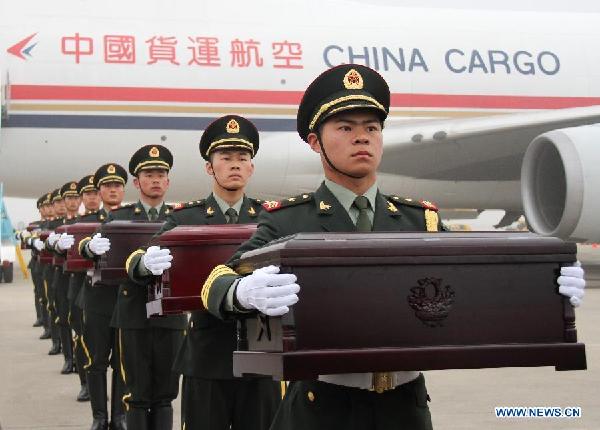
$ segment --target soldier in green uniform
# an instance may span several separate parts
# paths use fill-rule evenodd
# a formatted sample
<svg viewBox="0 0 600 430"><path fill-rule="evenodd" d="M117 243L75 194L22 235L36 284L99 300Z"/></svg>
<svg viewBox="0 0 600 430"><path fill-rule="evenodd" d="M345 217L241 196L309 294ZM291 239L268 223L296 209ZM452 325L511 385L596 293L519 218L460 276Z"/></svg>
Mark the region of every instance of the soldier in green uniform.
<svg viewBox="0 0 600 430"><path fill-rule="evenodd" d="M64 363L60 374L69 374L74 371L73 348L71 328L69 324L69 314L68 289L70 273L64 272L62 266L55 266L54 271L54 276L52 289L55 293L55 305L57 317L56 322L59 328L60 338L64 359ZM66 211L66 215L64 219L64 224L72 224L76 222L79 207L81 202L77 189L77 181L69 181L60 188L60 193L65 205ZM63 255L64 251L60 246L66 246L66 242L72 244L71 240L63 233L54 244L53 251L58 255Z"/></svg>
<svg viewBox="0 0 600 430"><path fill-rule="evenodd" d="M178 353L174 369L183 375L181 424L186 430L205 429L209 430L242 429L255 430L268 429L281 398L279 384L268 378L234 378L232 368L232 354L236 346L235 321L222 321L203 311L191 313L184 342ZM259 201L245 196L245 188L253 172L252 160L259 148L259 135L254 125L246 119L235 115L227 115L215 121L207 127L200 140L200 152L206 163L206 171L212 178L212 193L207 198L178 205L159 234L180 225L209 225L247 223L255 223L262 208ZM160 275L170 264L169 250L151 246L146 252L139 250L132 254L127 268L130 278L139 284L146 285L153 275Z"/></svg>
<svg viewBox="0 0 600 430"><path fill-rule="evenodd" d="M89 401L89 394L87 384L86 371L84 367L87 362L82 337L83 316L81 306L77 303L77 299L83 286L86 276L86 272L71 272L69 278L67 296L69 311L69 323L71 328L75 334L74 341L73 353L75 360L77 372L80 380L80 391L77 396L77 401ZM105 218L106 214L99 212L100 202L101 202L98 190L95 188L93 175L87 175L80 180L77 184L76 190L81 199L85 210L84 214L76 217L75 222L100 222L99 216ZM74 236L64 234L59 239L56 246L59 252L66 253L74 244Z"/></svg>
<svg viewBox="0 0 600 430"><path fill-rule="evenodd" d="M126 429L125 416L122 398L124 391L123 383L119 375L119 352L114 329L110 327L110 322L117 298L118 286L96 284L92 285L89 276L83 288L83 309L84 313L83 344L88 360L85 366L93 418L91 430L106 430L108 426L107 395L107 382L106 373L109 363L112 367L111 402L111 429L116 430ZM98 215L99 221L106 222L111 212L120 208L124 195L124 187L128 178L126 170L116 163L109 163L100 167L94 174L95 187L99 190L103 205L103 213ZM110 249L109 239L102 237L100 231L92 237L84 238L79 244L79 251L83 257L95 260Z"/></svg>
<svg viewBox="0 0 600 430"><path fill-rule="evenodd" d="M318 77L306 90L298 110L297 127L300 136L321 159L326 181L313 193L306 193L283 201L267 202L259 220L259 228L250 240L242 245L226 266L218 266L204 284L202 294L206 306L213 315L226 319L236 314L256 310L271 316L284 315L298 300L299 287L293 274L279 274L279 267L271 266L258 269L248 276L241 276L232 269L243 252L261 247L275 239L300 232L401 231L437 231L442 229L436 209L431 203L381 194L377 187L377 170L383 154L382 128L389 109L390 92L386 82L377 72L361 65L348 64L332 68ZM424 376L418 372L375 372L359 374L320 375L317 381L293 381L270 428L276 430L349 428L358 429L432 429ZM582 294L583 271L578 267L567 267L558 279L561 293L580 300Z"/></svg>
<svg viewBox="0 0 600 430"><path fill-rule="evenodd" d="M45 219L44 213L42 209L42 203L45 197L45 195L37 199L36 206L40 214L40 219L29 224L34 228L31 232L27 230L21 231L18 235L20 242L26 247L31 249L31 257L27 267L31 273L31 277L34 288L34 302L36 313L36 319L32 327L39 327L43 326L43 315L41 297L43 287L41 282L37 273L38 257L38 250L31 246L35 234L36 234L40 231Z"/></svg>
<svg viewBox="0 0 600 430"><path fill-rule="evenodd" d="M51 264L45 266L43 274L47 299L50 322L50 329L52 342L52 346L48 354L53 356L61 353L61 341L58 310L56 304L56 284L54 281L56 277L61 275L63 269L58 266ZM54 232L55 229L66 222L67 209L59 188L52 192L52 205L54 212L54 219L49 222L47 226L48 230L52 231L45 242L45 249L50 252L54 252L54 246L60 235Z"/></svg>
<svg viewBox="0 0 600 430"><path fill-rule="evenodd" d="M32 236L32 252L34 252L37 258L32 277L38 279L39 291L39 298L41 306L42 317L42 321L44 329L43 333L40 335L40 339L51 339L50 316L48 311L47 290L47 286L44 280L44 275L46 264L39 261L40 252L44 249L45 245L37 236ZM53 220L54 212L51 202L52 196L52 191L43 196L40 208L43 218L40 228L41 231L48 230L49 223Z"/></svg>
<svg viewBox="0 0 600 430"><path fill-rule="evenodd" d="M119 343L121 376L126 388L123 400L126 406L127 429L172 429L173 412L172 402L177 396L179 388L178 377L172 370L172 364L177 350L182 340L187 320L184 314L148 319L146 313L147 289L128 280L120 285L116 304L112 319L111 326L116 328ZM128 205L110 213L109 220L123 220L161 222L171 213L172 208L163 202L169 185L169 172L173 164L173 156L166 147L159 145L147 145L135 152L129 161L129 172L134 178L133 183L139 191L139 199L137 203Z"/></svg>

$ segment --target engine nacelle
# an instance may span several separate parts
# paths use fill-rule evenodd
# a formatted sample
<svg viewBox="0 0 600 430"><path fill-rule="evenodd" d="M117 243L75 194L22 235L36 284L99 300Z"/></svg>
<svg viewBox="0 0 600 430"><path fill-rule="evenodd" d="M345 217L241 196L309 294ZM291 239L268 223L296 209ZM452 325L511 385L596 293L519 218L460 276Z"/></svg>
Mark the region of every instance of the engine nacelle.
<svg viewBox="0 0 600 430"><path fill-rule="evenodd" d="M600 241L600 124L595 125L561 129L542 134L534 139L527 149L523 161L521 173L521 186L524 212L530 227L539 234L577 241Z"/></svg>

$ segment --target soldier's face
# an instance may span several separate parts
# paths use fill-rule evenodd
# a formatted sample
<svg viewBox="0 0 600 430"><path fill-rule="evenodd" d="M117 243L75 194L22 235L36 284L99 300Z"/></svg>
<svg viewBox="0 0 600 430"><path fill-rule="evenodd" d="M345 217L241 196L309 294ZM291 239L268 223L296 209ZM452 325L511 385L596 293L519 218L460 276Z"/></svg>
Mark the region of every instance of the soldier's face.
<svg viewBox="0 0 600 430"><path fill-rule="evenodd" d="M62 199L53 202L52 207L53 205L55 215L58 216L62 216L66 215L67 211L66 204L65 206L65 201Z"/></svg>
<svg viewBox="0 0 600 430"><path fill-rule="evenodd" d="M336 168L355 177L364 177L374 175L381 161L383 149L382 127L379 117L369 109L346 112L342 112L327 119L321 127L321 139L328 157ZM308 137L309 144L314 151L320 154L325 171L335 172L329 165L323 157L316 133L311 133Z"/></svg>
<svg viewBox="0 0 600 430"><path fill-rule="evenodd" d="M228 150L226 151L217 151L211 155L211 162L206 162L206 171L209 175L214 176L217 185L227 190L236 190L244 188L247 184L254 171L254 166L252 161L251 154L247 151Z"/></svg>
<svg viewBox="0 0 600 430"><path fill-rule="evenodd" d="M66 208L68 212L76 212L79 208L81 201L79 197L69 196L65 198L65 202Z"/></svg>
<svg viewBox="0 0 600 430"><path fill-rule="evenodd" d="M100 196L97 190L82 192L82 198L83 204L86 210L90 211L94 211L99 209L101 200L100 201Z"/></svg>
<svg viewBox="0 0 600 430"><path fill-rule="evenodd" d="M167 171L163 169L149 169L147 170L143 170L138 173L138 177L133 180L134 185L141 193L141 194L153 199L163 198L170 184Z"/></svg>
<svg viewBox="0 0 600 430"><path fill-rule="evenodd" d="M113 206L120 205L123 199L124 195L124 185L118 182L108 182L110 183L100 184L100 193L101 199L105 204L109 206Z"/></svg>

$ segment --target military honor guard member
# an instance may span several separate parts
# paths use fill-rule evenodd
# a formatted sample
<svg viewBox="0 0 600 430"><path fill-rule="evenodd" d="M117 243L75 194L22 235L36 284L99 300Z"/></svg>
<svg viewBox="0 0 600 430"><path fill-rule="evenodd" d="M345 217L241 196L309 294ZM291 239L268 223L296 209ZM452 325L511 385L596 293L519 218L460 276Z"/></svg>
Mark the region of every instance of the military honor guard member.
<svg viewBox="0 0 600 430"><path fill-rule="evenodd" d="M52 342L52 346L48 353L50 355L55 355L60 354L61 350L60 330L58 310L56 304L56 288L55 277L59 275L59 271L63 272L59 267L52 264L45 265L43 274L47 299L47 304L50 320L50 329ZM66 222L67 209L59 188L52 192L52 205L54 214L54 218L48 223L47 228L52 231L45 242L45 249L50 252L54 252L54 247L60 235L54 232L55 229Z"/></svg>
<svg viewBox="0 0 600 430"><path fill-rule="evenodd" d="M117 329L120 357L121 377L126 386L123 401L126 407L127 428L131 430L162 429L172 429L173 417L172 401L177 397L179 389L178 376L171 370L175 354L182 340L187 319L184 315L166 316L158 318L148 319L146 313L147 289L127 280L120 285L111 325ZM137 150L130 159L129 172L134 177L133 182L139 193L139 199L137 203L124 206L110 213L109 220L125 220L155 222L163 222L173 209L165 203L164 199L170 183L168 175L173 165L173 156L166 147L159 145L147 145Z"/></svg>
<svg viewBox="0 0 600 430"><path fill-rule="evenodd" d="M260 216L258 230L249 241L243 244L228 264L232 266L243 252L261 247L274 239L300 232L403 231L435 231L441 228L436 209L432 204L382 194L377 188L377 170L383 154L382 129L389 110L390 93L387 83L377 72L361 65L347 64L330 69L316 78L306 90L298 110L297 127L300 136L321 159L326 181L313 193L307 193L281 201L267 202ZM350 428L355 429L432 429L428 403L428 395L422 373L402 371L359 374L321 375L318 380L292 382L270 429L277 430ZM294 274L279 274L279 267L271 266L258 269L244 278L228 266L218 266L204 285L202 294L208 309L215 316L227 320L232 314L254 309L269 315L284 315L298 300L299 285ZM558 279L562 292L579 300L583 293L583 271L577 267L563 267L564 274Z"/></svg>
<svg viewBox="0 0 600 430"><path fill-rule="evenodd" d="M42 321L44 329L43 333L40 335L40 339L51 339L50 317L48 309L47 292L47 285L44 279L44 274L47 264L37 261L32 272L32 278L38 279L41 309L42 315ZM54 210L51 203L52 197L52 192L50 192L45 194L42 198L40 209L43 216L43 221L40 226L40 230L48 230L48 226L54 217ZM45 245L37 236L32 236L32 250L37 256L44 249Z"/></svg>
<svg viewBox="0 0 600 430"><path fill-rule="evenodd" d="M232 367L232 355L236 345L235 321L222 321L204 311L192 312L187 328L185 339L178 353L174 369L183 375L181 427L190 430L200 429L213 430L237 429L252 430L268 429L281 398L280 385L269 378L234 378ZM252 159L259 149L259 135L254 125L244 117L228 115L218 119L207 127L201 138L200 145L201 156L206 160L206 172L212 179L212 193L206 198L178 205L159 234L180 225L207 225L255 223L262 208L261 201L245 196L245 188L254 170ZM171 256L168 249L151 246L147 251L139 250L132 254L127 268L130 278L140 285L146 285L154 275L160 275L165 268L170 265Z"/></svg>
<svg viewBox="0 0 600 430"><path fill-rule="evenodd" d="M56 322L59 328L61 347L64 358L64 364L61 370L61 374L71 374L74 370L73 349L71 328L69 322L69 313L68 290L70 274L64 272L62 266L54 266L54 276L52 290L55 294ZM76 220L81 201L77 189L77 181L70 181L63 185L60 190L60 194L65 205L66 213L64 220L64 224L73 224ZM66 234L62 233L56 241L53 247L53 251L61 256L64 251L59 247L65 245ZM67 241L72 244L72 238Z"/></svg>
<svg viewBox="0 0 600 430"><path fill-rule="evenodd" d="M89 395L87 385L86 371L84 367L87 361L82 341L82 310L76 301L85 279L85 272L71 272L68 277L67 293L66 297L68 306L68 320L70 327L75 334L73 340L73 353L75 366L80 380L80 391L77 396L77 401L89 401ZM95 222L99 221L96 214L98 212L101 202L98 191L94 184L93 175L87 175L77 182L75 189L78 200L83 203L84 209L84 214L71 219L69 222ZM55 247L59 253L65 254L74 244L74 236L63 233L56 243ZM71 205L71 212L75 206L72 195L66 198L67 209ZM72 189L71 184L68 188ZM79 202L76 207L79 208Z"/></svg>
<svg viewBox="0 0 600 430"><path fill-rule="evenodd" d="M118 286L100 285L91 285L91 278L87 277L82 291L84 318L82 342L88 359L85 368L87 372L87 381L93 419L91 430L108 430L107 391L107 381L106 372L110 363L112 368L111 401L111 430L119 430L126 429L125 416L122 399L124 388L119 372L119 353L114 329L109 325L117 298ZM104 207L97 215L98 221L105 222L112 211L117 210L121 205L124 195L124 187L128 179L127 170L115 163L109 163L100 167L93 176L95 186L99 191ZM98 232L94 236L83 239L78 246L83 257L96 260L110 249L110 242Z"/></svg>

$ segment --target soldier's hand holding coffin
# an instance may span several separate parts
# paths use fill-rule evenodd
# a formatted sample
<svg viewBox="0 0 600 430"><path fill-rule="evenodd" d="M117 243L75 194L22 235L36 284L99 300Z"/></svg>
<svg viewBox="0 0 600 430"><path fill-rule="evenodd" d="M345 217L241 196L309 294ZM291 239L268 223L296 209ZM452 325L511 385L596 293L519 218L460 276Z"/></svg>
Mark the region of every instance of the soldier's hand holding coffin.
<svg viewBox="0 0 600 430"><path fill-rule="evenodd" d="M585 273L579 261L570 266L562 266L560 275L557 280L559 287L559 293L569 297L571 303L575 308L581 304L584 295L585 281L584 277Z"/></svg>
<svg viewBox="0 0 600 430"><path fill-rule="evenodd" d="M54 247L54 246L59 238L60 236L60 234L52 232L48 237L47 240L49 247Z"/></svg>
<svg viewBox="0 0 600 430"><path fill-rule="evenodd" d="M280 269L276 266L269 266L257 269L251 274L241 279L238 284L235 291L237 301L244 309L255 309L269 316L281 316L289 311L289 307L295 304L298 300L297 294L300 290L300 286L296 283L297 279L294 274L279 274Z"/></svg>
<svg viewBox="0 0 600 430"><path fill-rule="evenodd" d="M56 244L56 248L60 251L66 251L72 247L75 241L74 236L66 233L62 233L59 238Z"/></svg>
<svg viewBox="0 0 600 430"><path fill-rule="evenodd" d="M162 275L163 272L171 267L171 262L173 258L168 248L161 248L157 246L150 246L142 258L142 263L149 272L156 276Z"/></svg>
<svg viewBox="0 0 600 430"><path fill-rule="evenodd" d="M38 238L35 238L33 242L33 246L39 251L42 251L44 247L44 243Z"/></svg>
<svg viewBox="0 0 600 430"><path fill-rule="evenodd" d="M88 247L89 251L96 255L102 255L107 252L110 248L110 239L102 237L100 233L96 233L88 243Z"/></svg>

